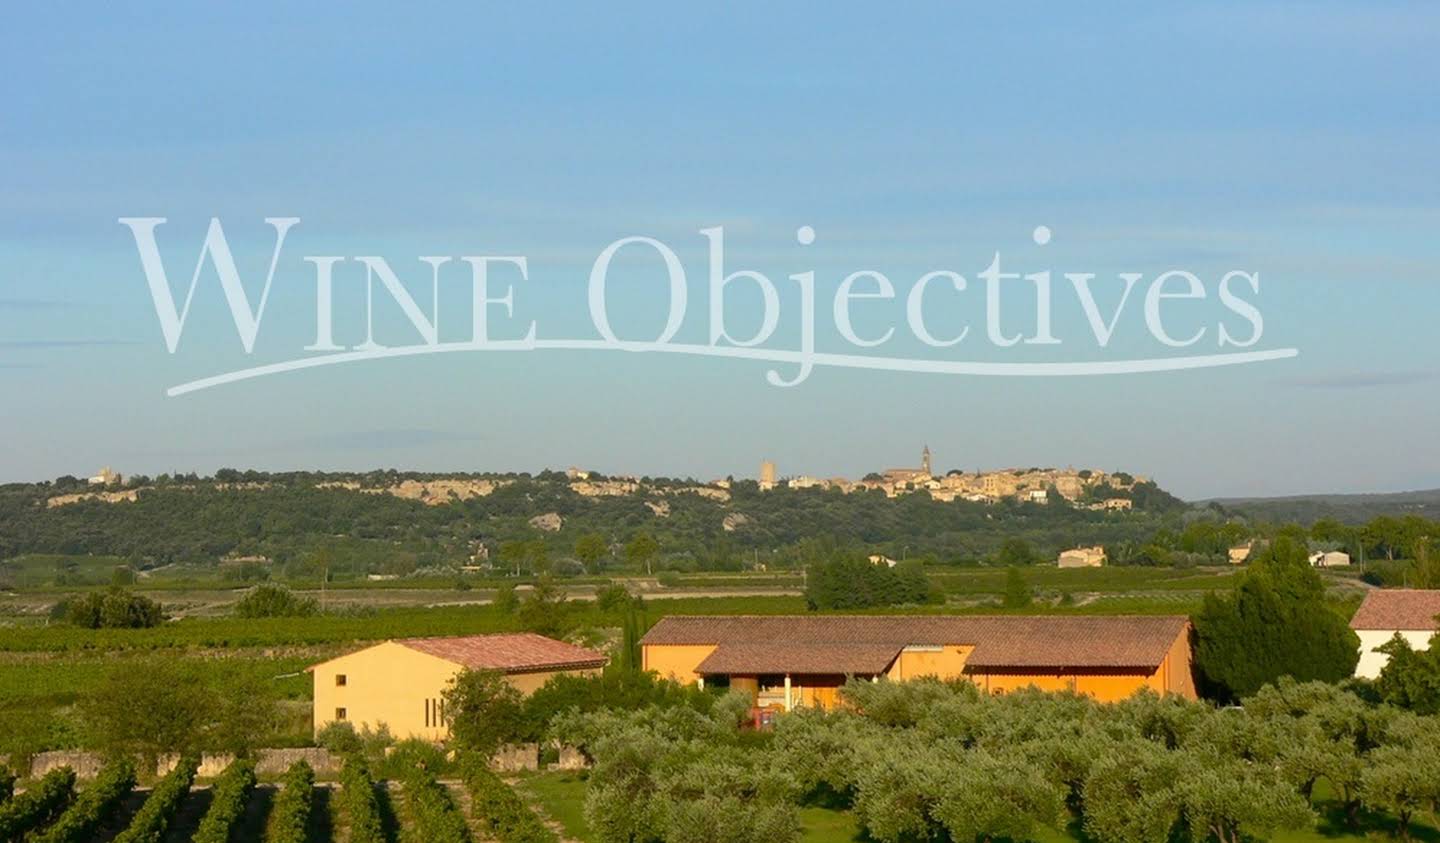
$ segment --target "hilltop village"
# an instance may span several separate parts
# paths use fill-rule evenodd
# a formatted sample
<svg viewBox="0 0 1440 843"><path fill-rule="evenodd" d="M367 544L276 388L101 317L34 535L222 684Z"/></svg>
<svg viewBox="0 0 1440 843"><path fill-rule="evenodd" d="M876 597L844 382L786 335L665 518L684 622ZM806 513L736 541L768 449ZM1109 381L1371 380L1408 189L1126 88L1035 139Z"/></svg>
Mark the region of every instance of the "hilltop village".
<svg viewBox="0 0 1440 843"><path fill-rule="evenodd" d="M837 489L845 493L878 489L891 498L917 491L927 491L932 499L947 502L958 499L975 502L996 502L1008 499L1045 504L1056 498L1093 510L1129 510L1134 503L1125 493L1148 481L1147 477L1091 469L1047 468L1007 469L969 473L954 469L938 477L932 469L932 455L928 446L923 447L919 467L891 468L868 474L858 482L841 477L823 479L802 475L777 480L777 464L767 460L761 464L759 485L762 492L782 487L798 489L812 488Z"/></svg>

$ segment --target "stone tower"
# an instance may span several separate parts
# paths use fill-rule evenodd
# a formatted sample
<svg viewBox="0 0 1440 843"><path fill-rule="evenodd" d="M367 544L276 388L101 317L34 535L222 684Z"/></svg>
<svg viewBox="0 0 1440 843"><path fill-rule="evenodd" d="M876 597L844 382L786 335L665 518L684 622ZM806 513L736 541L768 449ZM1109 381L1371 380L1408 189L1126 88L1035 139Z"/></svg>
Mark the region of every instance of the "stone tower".
<svg viewBox="0 0 1440 843"><path fill-rule="evenodd" d="M921 469L922 473L927 476L933 476L931 460L931 454L927 443L922 450Z"/></svg>
<svg viewBox="0 0 1440 843"><path fill-rule="evenodd" d="M761 463L759 483L759 487L762 491L773 489L776 484L776 467L774 461L766 460Z"/></svg>

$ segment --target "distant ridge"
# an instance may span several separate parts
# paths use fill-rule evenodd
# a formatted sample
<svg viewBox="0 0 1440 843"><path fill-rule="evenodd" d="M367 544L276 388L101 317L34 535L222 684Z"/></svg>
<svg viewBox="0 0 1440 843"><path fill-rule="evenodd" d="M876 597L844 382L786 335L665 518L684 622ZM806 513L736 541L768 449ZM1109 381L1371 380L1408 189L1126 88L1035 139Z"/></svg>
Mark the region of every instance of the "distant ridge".
<svg viewBox="0 0 1440 843"><path fill-rule="evenodd" d="M1397 517L1416 515L1432 518L1440 516L1440 488L1389 493L1316 494L1269 497L1246 497L1214 498L1195 502L1201 505L1214 504L1255 517L1278 521L1299 521L1306 524L1327 516L1347 523L1360 523L1382 515Z"/></svg>

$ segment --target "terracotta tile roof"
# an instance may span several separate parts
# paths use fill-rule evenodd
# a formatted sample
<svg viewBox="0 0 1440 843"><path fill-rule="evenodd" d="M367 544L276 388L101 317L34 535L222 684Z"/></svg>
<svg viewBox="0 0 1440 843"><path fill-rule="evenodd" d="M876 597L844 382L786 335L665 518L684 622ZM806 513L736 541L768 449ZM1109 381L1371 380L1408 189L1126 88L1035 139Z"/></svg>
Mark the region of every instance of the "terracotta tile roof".
<svg viewBox="0 0 1440 843"><path fill-rule="evenodd" d="M398 639L394 642L472 669L518 672L602 667L608 659L601 653L533 633L517 633L452 637Z"/></svg>
<svg viewBox="0 0 1440 843"><path fill-rule="evenodd" d="M725 674L823 674L866 675L882 673L894 662L903 645L889 644L819 644L801 645L737 643L720 645L696 667L696 672L704 675Z"/></svg>
<svg viewBox="0 0 1440 843"><path fill-rule="evenodd" d="M1394 589L1376 589L1368 592L1349 624L1353 630L1437 630L1436 616L1440 614L1440 590Z"/></svg>
<svg viewBox="0 0 1440 843"><path fill-rule="evenodd" d="M1141 668L1152 670L1162 663L1177 638L1186 633L1189 623L1188 618L1176 616L1041 616L983 618L975 650L966 662L967 669L1057 668Z"/></svg>
<svg viewBox="0 0 1440 843"><path fill-rule="evenodd" d="M813 672L846 673L841 651L854 651L856 660L871 666L884 648L894 653L908 645L973 645L965 669L986 672L1032 668L1154 669L1163 661L1176 639L1188 629L1188 619L1182 616L892 616L799 615L793 616L673 616L664 618L643 637L642 644L711 644L734 650L716 664L740 664L740 653L750 656L754 665L762 663L759 653L768 648L777 653L772 662L786 656ZM828 669L818 670L827 656L835 659ZM813 656L800 657L800 650L808 650ZM709 658L702 665L714 670Z"/></svg>

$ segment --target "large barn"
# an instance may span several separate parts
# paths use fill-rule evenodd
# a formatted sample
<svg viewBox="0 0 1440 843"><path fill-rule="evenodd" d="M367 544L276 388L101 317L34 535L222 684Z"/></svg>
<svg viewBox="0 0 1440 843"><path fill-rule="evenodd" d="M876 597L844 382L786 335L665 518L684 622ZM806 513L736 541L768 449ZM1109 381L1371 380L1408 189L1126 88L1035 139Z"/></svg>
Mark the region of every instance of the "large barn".
<svg viewBox="0 0 1440 843"><path fill-rule="evenodd" d="M758 707L788 710L799 706L834 707L846 678L904 680L930 675L945 680L966 678L992 694L1028 687L1082 693L1103 701L1123 700L1142 688L1194 699L1189 620L1180 616L674 616L662 619L641 639L644 668L681 682L726 686L751 693Z"/></svg>

